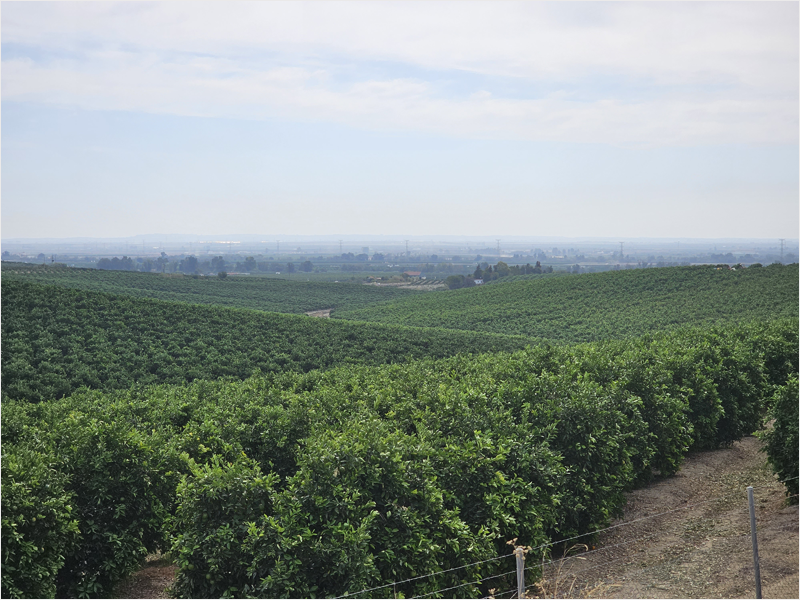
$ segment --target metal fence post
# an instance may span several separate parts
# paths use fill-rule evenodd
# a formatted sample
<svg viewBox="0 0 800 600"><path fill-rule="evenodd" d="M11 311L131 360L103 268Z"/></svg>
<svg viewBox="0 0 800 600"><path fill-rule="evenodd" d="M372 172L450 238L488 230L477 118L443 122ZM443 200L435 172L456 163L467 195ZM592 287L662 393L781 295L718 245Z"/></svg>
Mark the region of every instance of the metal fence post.
<svg viewBox="0 0 800 600"><path fill-rule="evenodd" d="M524 565L524 549L520 546L515 549L517 573L517 598L521 599L525 597Z"/></svg>
<svg viewBox="0 0 800 600"><path fill-rule="evenodd" d="M749 509L752 544L755 576L756 592L756 598L761 600L762 596L761 583L758 550L756 528L756 523L754 503L753 487L748 485L747 489Z"/></svg>

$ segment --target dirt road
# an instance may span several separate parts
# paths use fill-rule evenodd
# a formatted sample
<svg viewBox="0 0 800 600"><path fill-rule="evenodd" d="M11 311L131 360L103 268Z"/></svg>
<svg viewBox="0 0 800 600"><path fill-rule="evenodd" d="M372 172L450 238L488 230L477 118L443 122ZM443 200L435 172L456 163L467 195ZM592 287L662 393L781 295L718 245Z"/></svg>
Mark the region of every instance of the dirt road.
<svg viewBox="0 0 800 600"><path fill-rule="evenodd" d="M763 598L798 598L798 505L786 506L783 484L777 483L766 464L760 441L754 437L748 437L726 449L690 455L677 475L631 493L623 516L612 524L613 528L600 535L594 550L546 566L545 593L559 597L663 598L755 598L754 569L746 489L751 484L754 488Z"/></svg>

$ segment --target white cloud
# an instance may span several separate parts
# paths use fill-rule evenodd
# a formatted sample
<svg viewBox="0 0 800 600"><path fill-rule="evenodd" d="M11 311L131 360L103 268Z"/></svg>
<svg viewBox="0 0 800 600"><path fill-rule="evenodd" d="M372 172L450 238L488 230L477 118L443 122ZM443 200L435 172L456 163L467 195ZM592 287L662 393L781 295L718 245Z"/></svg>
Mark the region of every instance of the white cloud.
<svg viewBox="0 0 800 600"><path fill-rule="evenodd" d="M259 3L99 3L7 4L3 6L2 41L28 52L28 57L3 60L3 99L69 104L95 109L132 110L184 115L227 116L255 119L274 117L333 121L375 129L409 129L472 137L657 145L724 143L796 143L798 138L798 5L794 3ZM513 78L524 84L544 84L548 93L509 96L485 83L463 95L446 94L438 83L449 71ZM359 65L380 60L390 62L383 75L363 75ZM350 65L357 77L343 81L338 77L341 64ZM647 90L642 98L630 98L625 85ZM582 85L582 102L562 89ZM397 75L402 64L415 71L413 76ZM612 82L603 88L585 81Z"/></svg>

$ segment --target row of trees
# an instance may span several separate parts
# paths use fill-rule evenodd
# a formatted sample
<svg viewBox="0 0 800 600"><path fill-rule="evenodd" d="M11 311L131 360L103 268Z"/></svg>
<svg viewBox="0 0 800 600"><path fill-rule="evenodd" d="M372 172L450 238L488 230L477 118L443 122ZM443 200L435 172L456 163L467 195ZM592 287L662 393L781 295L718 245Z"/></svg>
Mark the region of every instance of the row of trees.
<svg viewBox="0 0 800 600"><path fill-rule="evenodd" d="M61 266L28 265L21 263L4 263L3 268L4 281L25 281L64 287L173 301L220 305L284 313L303 313L315 310L357 308L409 295L417 295L422 292L394 287L365 286L355 283L338 283L285 278L242 277L222 282L212 277L164 277L159 274L89 269L78 269Z"/></svg>
<svg viewBox="0 0 800 600"><path fill-rule="evenodd" d="M625 504L625 490L676 471L687 451L725 446L759 428L766 417L778 419L769 447L780 449L775 468L781 478L797 472L798 319L765 324L695 328L633 340L570 346L541 346L512 353L489 354L370 367L345 365L327 372L259 374L244 381L202 381L180 386L138 386L111 393L84 389L63 400L36 404L4 400L2 426L2 597L108 597L116 581L135 568L149 551L169 550L180 568L173 592L179 597L331 597L378 588L357 597L430 596L485 597L492 588L514 588L514 559L488 560L509 554L508 540L536 548L562 538L585 544ZM377 587L403 580L396 588Z"/></svg>
<svg viewBox="0 0 800 600"><path fill-rule="evenodd" d="M283 263L272 261L258 261L252 256L247 257L242 261L228 262L221 256L217 256L207 261L202 261L194 256L188 256L176 261L170 262L169 257L163 251L158 259L141 258L133 259L126 256L100 259L97 263L97 269L110 270L157 272L181 272L187 274L213 274L221 271L262 272L268 273L281 272L293 273L298 272L310 273L316 267L307 259L297 265L291 262ZM553 272L552 267L543 267L538 260L534 267L529 264L511 266L500 260L494 267L485 262L478 265L469 279L481 279L488 281L511 275L521 275ZM468 267L446 262L436 264L426 263L419 267L423 272L432 273L451 274ZM370 257L366 254L343 253L341 259L358 263L366 262ZM344 271L354 271L369 270L366 265L362 266L344 263L340 268ZM376 254L372 260L383 261L383 255ZM470 282L459 287L469 287Z"/></svg>
<svg viewBox="0 0 800 600"><path fill-rule="evenodd" d="M162 252L160 257L155 259L145 258L132 259L128 256L108 258L101 258L96 265L98 269L105 270L155 272L194 274L212 274L224 271L257 272L304 272L309 273L313 271L314 266L308 259L297 265L291 262L287 263L271 262L257 262L254 257L246 257L244 261L228 262L221 256L217 256L207 261L202 261L192 255L171 262L169 256Z"/></svg>
<svg viewBox="0 0 800 600"><path fill-rule="evenodd" d="M113 270L130 271L134 270L134 260L124 255L122 258L113 257L112 259L104 258L100 259L97 263L97 268L104 270Z"/></svg>
<svg viewBox="0 0 800 600"><path fill-rule="evenodd" d="M438 293L398 299L376 306L337 310L334 318L402 324L418 327L433 327L523 335L533 338L568 341L585 341L616 338L675 328L682 325L798 315L798 265L771 265L766 267L740 270L721 270L708 266L624 270L575 276L555 273L546 277L506 277L502 284L483 285L464 293Z"/></svg>
<svg viewBox="0 0 800 600"><path fill-rule="evenodd" d="M1 388L3 397L37 402L64 397L82 386L108 390L130 387L134 384L175 383L222 377L245 378L257 370L264 372L305 371L343 364L378 364L398 361L410 356L449 356L464 351L480 352L522 348L529 342L523 338L346 322L300 316L163 301L25 283L8 278L2 285L3 318L1 322L3 343ZM382 293L378 287L353 286L379 297ZM216 281L189 281L193 283L218 285ZM190 297L191 289L178 296ZM210 298L219 303L224 297Z"/></svg>
<svg viewBox="0 0 800 600"><path fill-rule="evenodd" d="M523 275L549 273L553 272L552 267L546 266L544 268L538 260L533 267L528 263L524 265L516 265L510 266L502 261L500 261L493 267L487 263L481 263L475 270L473 274L473 279L482 279L485 281L489 281L508 276L517 275Z"/></svg>
<svg viewBox="0 0 800 600"><path fill-rule="evenodd" d="M457 275L452 275L446 278L446 283L450 289L457 289L467 287L474 287L476 284L476 280L486 283L505 277L516 275L525 275L534 274L553 273L552 267L546 266L544 268L538 260L534 267L529 264L523 265L515 265L511 266L500 260L494 267L485 262L478 265L471 276Z"/></svg>
<svg viewBox="0 0 800 600"><path fill-rule="evenodd" d="M285 263L271 262L257 262L254 257L247 257L244 262L237 262L234 267L236 271L253 272L284 272L289 273L302 272L309 273L314 270L314 266L311 262L307 260L297 265L292 262ZM223 270L225 263L221 256L217 257L218 263L212 266L216 266L218 270Z"/></svg>

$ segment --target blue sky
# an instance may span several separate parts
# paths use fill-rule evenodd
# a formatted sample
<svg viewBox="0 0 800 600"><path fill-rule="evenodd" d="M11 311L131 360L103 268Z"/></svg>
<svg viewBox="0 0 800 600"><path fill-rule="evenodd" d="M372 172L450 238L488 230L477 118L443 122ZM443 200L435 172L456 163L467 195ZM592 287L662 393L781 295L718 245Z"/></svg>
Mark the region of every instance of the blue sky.
<svg viewBox="0 0 800 600"><path fill-rule="evenodd" d="M156 232L192 233L477 235L798 238L798 3L64 3L2 2L2 237L126 236Z"/></svg>

